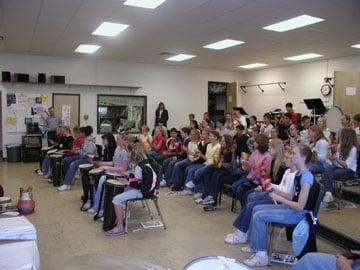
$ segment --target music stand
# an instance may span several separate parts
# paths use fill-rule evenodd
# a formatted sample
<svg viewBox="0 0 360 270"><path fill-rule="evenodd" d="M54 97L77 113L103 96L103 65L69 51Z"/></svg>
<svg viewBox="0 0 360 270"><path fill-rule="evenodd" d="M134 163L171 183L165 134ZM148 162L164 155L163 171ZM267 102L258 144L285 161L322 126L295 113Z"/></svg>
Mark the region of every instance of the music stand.
<svg viewBox="0 0 360 270"><path fill-rule="evenodd" d="M312 110L313 117L314 121L314 126L316 123L316 116L325 114L326 110L326 108L320 98L316 98L314 99L304 99L304 103L306 104L308 110Z"/></svg>
<svg viewBox="0 0 360 270"><path fill-rule="evenodd" d="M248 115L246 111L245 111L243 107L233 107L234 112L235 111L239 111L241 114L242 115Z"/></svg>

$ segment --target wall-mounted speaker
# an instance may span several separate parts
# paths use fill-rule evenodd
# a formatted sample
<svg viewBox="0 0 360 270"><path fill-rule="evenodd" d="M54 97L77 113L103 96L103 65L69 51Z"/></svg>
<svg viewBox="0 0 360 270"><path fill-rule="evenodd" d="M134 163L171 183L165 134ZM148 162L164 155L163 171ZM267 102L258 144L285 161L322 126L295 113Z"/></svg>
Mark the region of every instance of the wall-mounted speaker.
<svg viewBox="0 0 360 270"><path fill-rule="evenodd" d="M51 83L54 84L65 84L65 76L57 75L51 75Z"/></svg>
<svg viewBox="0 0 360 270"><path fill-rule="evenodd" d="M15 82L29 82L29 74L14 73L16 74L14 74Z"/></svg>
<svg viewBox="0 0 360 270"><path fill-rule="evenodd" d="M38 83L46 83L46 74L44 73L38 73Z"/></svg>
<svg viewBox="0 0 360 270"><path fill-rule="evenodd" d="M8 71L2 71L2 81L5 82L11 82L11 73Z"/></svg>

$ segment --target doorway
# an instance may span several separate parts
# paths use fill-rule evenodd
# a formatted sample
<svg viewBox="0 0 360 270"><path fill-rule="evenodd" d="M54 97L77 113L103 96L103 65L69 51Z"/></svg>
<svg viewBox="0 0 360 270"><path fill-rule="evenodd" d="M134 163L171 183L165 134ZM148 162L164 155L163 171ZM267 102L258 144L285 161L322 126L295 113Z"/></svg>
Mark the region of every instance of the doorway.
<svg viewBox="0 0 360 270"><path fill-rule="evenodd" d="M227 111L227 91L228 83L226 82L219 82L209 81L208 84L208 111L213 121L223 116Z"/></svg>

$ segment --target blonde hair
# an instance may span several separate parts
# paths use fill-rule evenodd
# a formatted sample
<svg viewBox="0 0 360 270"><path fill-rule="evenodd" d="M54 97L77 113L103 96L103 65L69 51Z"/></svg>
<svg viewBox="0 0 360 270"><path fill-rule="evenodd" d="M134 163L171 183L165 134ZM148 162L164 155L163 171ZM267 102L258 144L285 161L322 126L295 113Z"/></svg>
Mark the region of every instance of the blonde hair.
<svg viewBox="0 0 360 270"><path fill-rule="evenodd" d="M130 154L130 162L137 164L141 162L145 159L145 149L141 143L137 142L138 143L133 144Z"/></svg>
<svg viewBox="0 0 360 270"><path fill-rule="evenodd" d="M277 177L276 176L278 173L281 165L283 165L284 161L285 148L284 147L282 140L278 139L274 139L270 141L269 146L275 150L275 154L273 158L274 158L274 163L272 173L273 171L273 177Z"/></svg>
<svg viewBox="0 0 360 270"><path fill-rule="evenodd" d="M324 132L323 134L323 129L318 125L314 125L310 127L310 131L311 129L315 134L316 138L315 142L316 142L321 139L325 139Z"/></svg>

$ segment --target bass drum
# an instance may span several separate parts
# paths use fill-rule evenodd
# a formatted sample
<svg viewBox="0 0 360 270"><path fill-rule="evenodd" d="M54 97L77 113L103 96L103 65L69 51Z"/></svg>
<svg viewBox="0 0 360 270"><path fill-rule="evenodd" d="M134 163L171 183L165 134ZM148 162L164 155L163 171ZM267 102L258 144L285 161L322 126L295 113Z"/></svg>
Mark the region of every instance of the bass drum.
<svg viewBox="0 0 360 270"><path fill-rule="evenodd" d="M341 118L341 117L343 114L342 109L336 106L332 106L334 107L329 108L325 115L326 117L327 128L332 132L336 132L341 129L342 129Z"/></svg>

